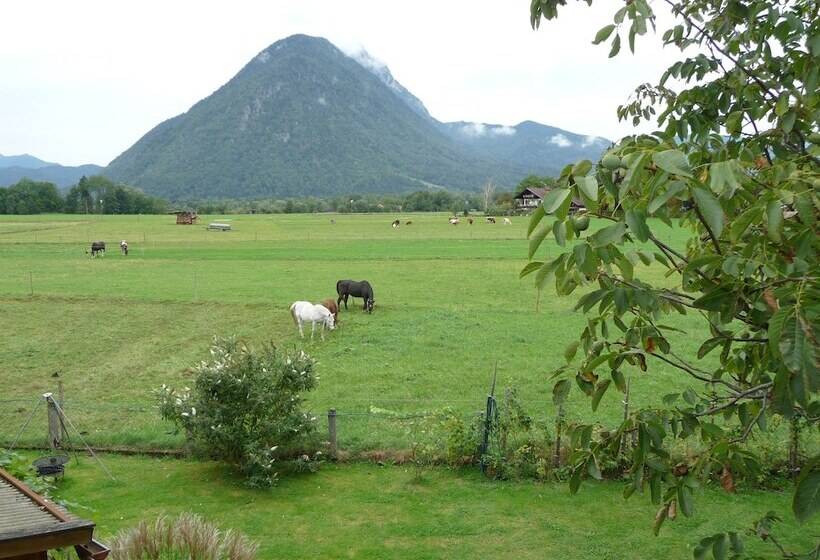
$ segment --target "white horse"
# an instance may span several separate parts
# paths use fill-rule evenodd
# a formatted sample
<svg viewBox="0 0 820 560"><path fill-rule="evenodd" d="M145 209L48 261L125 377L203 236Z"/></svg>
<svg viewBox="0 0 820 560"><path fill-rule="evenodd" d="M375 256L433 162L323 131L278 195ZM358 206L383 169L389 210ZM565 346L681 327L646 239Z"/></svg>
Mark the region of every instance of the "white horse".
<svg viewBox="0 0 820 560"><path fill-rule="evenodd" d="M303 323L310 321L312 325L311 340L314 336L316 323L321 323L321 337L324 341L324 329L326 325L330 331L335 329L335 323L333 315L326 307L305 301L296 301L290 307L290 312L294 322L298 328L302 338L304 338L303 327Z"/></svg>

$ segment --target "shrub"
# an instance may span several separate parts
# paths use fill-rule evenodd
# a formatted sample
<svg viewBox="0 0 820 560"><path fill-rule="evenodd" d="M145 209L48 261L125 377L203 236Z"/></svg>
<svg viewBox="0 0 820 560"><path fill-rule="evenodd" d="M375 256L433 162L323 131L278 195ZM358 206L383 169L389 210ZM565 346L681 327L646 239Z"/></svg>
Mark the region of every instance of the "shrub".
<svg viewBox="0 0 820 560"><path fill-rule="evenodd" d="M137 526L120 531L110 542L111 560L252 560L256 557L257 545L242 534L232 530L222 531L195 514L185 513L174 519L160 517L154 522L141 521Z"/></svg>
<svg viewBox="0 0 820 560"><path fill-rule="evenodd" d="M315 426L315 419L301 409L302 393L314 389L318 379L314 372L315 361L302 351L291 353L283 352L270 343L256 351L234 338L216 338L211 348L211 359L196 366L194 388L175 389L164 385L157 393L161 415L182 428L197 450L214 459L225 461L242 472L251 486L270 486L279 475L274 469L274 463L300 470L315 470L317 454L313 458L296 452L299 445L305 445Z"/></svg>

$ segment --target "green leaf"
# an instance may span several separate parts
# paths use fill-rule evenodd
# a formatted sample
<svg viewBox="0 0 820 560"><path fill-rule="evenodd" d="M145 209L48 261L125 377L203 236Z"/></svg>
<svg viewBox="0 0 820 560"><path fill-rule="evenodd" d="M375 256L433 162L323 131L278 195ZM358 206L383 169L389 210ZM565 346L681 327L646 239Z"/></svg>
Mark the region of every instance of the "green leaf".
<svg viewBox="0 0 820 560"><path fill-rule="evenodd" d="M568 345L565 350L564 353L565 360L569 363L573 358L576 354L580 342L576 340Z"/></svg>
<svg viewBox="0 0 820 560"><path fill-rule="evenodd" d="M527 238L533 232L545 215L543 204L539 204L537 208L533 212L530 218L527 231Z"/></svg>
<svg viewBox="0 0 820 560"><path fill-rule="evenodd" d="M692 490L688 486L680 485L677 490L678 502L682 512L686 517L691 517L693 513L693 507Z"/></svg>
<svg viewBox="0 0 820 560"><path fill-rule="evenodd" d="M617 55L620 49L620 36L615 34L615 38L612 42L611 49L609 54L609 58L612 58Z"/></svg>
<svg viewBox="0 0 820 560"><path fill-rule="evenodd" d="M598 182L594 175L589 175L584 177L578 177L576 181L583 196L592 201L597 201L598 197Z"/></svg>
<svg viewBox="0 0 820 560"><path fill-rule="evenodd" d="M820 470L814 469L806 469L806 473L801 475L797 485L793 499L792 508L796 518L800 523L804 523L820 510Z"/></svg>
<svg viewBox="0 0 820 560"><path fill-rule="evenodd" d="M783 224L783 210L781 202L778 200L773 200L768 203L766 208L767 226L767 232L770 239L775 242L781 242L781 232Z"/></svg>
<svg viewBox="0 0 820 560"><path fill-rule="evenodd" d="M720 194L726 190L730 196L741 186L735 173L739 170L736 159L722 162L713 163L710 167L710 189L714 192Z"/></svg>
<svg viewBox="0 0 820 560"><path fill-rule="evenodd" d="M727 132L731 135L735 135L740 134L742 129L742 125L743 111L736 111L728 115L725 125Z"/></svg>
<svg viewBox="0 0 820 560"><path fill-rule="evenodd" d="M647 213L652 214L665 205L671 199L685 188L685 184L681 181L672 181L667 187L666 191L662 194L658 196L649 203L647 207Z"/></svg>
<svg viewBox="0 0 820 560"><path fill-rule="evenodd" d="M626 212L625 219L630 231L639 241L644 242L648 241L650 233L650 231L646 223L646 218L645 214L642 210L632 209Z"/></svg>
<svg viewBox="0 0 820 560"><path fill-rule="evenodd" d="M566 242L566 236L567 228L566 224L564 220L556 220L553 224L552 231L553 229L553 234L558 245L563 247Z"/></svg>
<svg viewBox="0 0 820 560"><path fill-rule="evenodd" d="M615 384L616 388L623 393L627 392L626 391L626 382L624 374L619 370L612 370L611 375L612 379Z"/></svg>
<svg viewBox="0 0 820 560"><path fill-rule="evenodd" d="M596 248L611 244L615 244L620 243L626 231L626 227L625 223L620 222L604 228L603 228L591 236L590 239L591 244Z"/></svg>
<svg viewBox="0 0 820 560"><path fill-rule="evenodd" d="M789 96L788 92L782 92L776 103L775 108L775 112L777 116L781 117L788 111L789 105Z"/></svg>
<svg viewBox="0 0 820 560"><path fill-rule="evenodd" d="M609 24L598 31L592 44L599 44L602 42L607 40L616 26L613 24Z"/></svg>
<svg viewBox="0 0 820 560"><path fill-rule="evenodd" d="M567 198L570 194L570 189L557 188L552 190L546 195L542 204L543 210L546 214L551 214L555 212Z"/></svg>
<svg viewBox="0 0 820 560"><path fill-rule="evenodd" d="M551 261L545 262L536 274L535 282L536 288L540 290L543 289L546 284L558 268L562 266L566 256L563 254Z"/></svg>
<svg viewBox="0 0 820 560"><path fill-rule="evenodd" d="M562 379L555 383L552 393L553 393L553 402L555 406L559 406L564 403L568 395L571 388L570 381L566 379Z"/></svg>
<svg viewBox="0 0 820 560"><path fill-rule="evenodd" d="M549 233L551 228L550 228L549 224L543 224L534 232L530 238L529 245L528 259L532 259L541 244L546 237Z"/></svg>
<svg viewBox="0 0 820 560"><path fill-rule="evenodd" d="M719 311L727 307L735 297L732 291L726 287L722 286L718 286L718 287L706 293L691 304L697 308L709 311Z"/></svg>
<svg viewBox="0 0 820 560"><path fill-rule="evenodd" d="M713 556L715 560L726 560L727 556L728 548L728 540L725 534L721 534L716 536L712 546L712 550Z"/></svg>
<svg viewBox="0 0 820 560"><path fill-rule="evenodd" d="M684 177L691 178L691 169L688 160L683 152L674 149L653 153L653 161L658 168L673 174Z"/></svg>
<svg viewBox="0 0 820 560"><path fill-rule="evenodd" d="M758 221L762 214L762 209L758 206L753 206L747 210L737 218L732 221L729 232L729 238L732 243L737 243L752 223Z"/></svg>
<svg viewBox="0 0 820 560"><path fill-rule="evenodd" d="M597 386L594 392L592 399L592 408L593 412L597 410L599 404L603 396L606 392L611 382L612 381L607 379L600 382Z"/></svg>
<svg viewBox="0 0 820 560"><path fill-rule="evenodd" d="M807 320L796 308L794 314L790 314L786 317L778 347L785 367L794 374L791 385L792 391L796 400L807 406L809 401L810 393L816 389L817 377L815 346L812 342L812 329Z"/></svg>
<svg viewBox="0 0 820 560"><path fill-rule="evenodd" d="M576 183L578 177L582 177L586 176L588 172L592 169L592 162L589 160L581 160L572 167L571 174L576 177Z"/></svg>
<svg viewBox="0 0 820 560"><path fill-rule="evenodd" d="M590 455L590 456L587 462L587 470L590 476L597 480L602 480L603 478L594 456L595 455Z"/></svg>
<svg viewBox="0 0 820 560"><path fill-rule="evenodd" d="M539 261L532 261L527 264L521 271L519 274L519 277L522 278L528 275L542 267L544 263Z"/></svg>
<svg viewBox="0 0 820 560"><path fill-rule="evenodd" d="M794 126L797 115L793 109L789 109L786 113L781 119L780 125L785 133L790 133Z"/></svg>
<svg viewBox="0 0 820 560"><path fill-rule="evenodd" d="M697 354L698 359L702 359L704 357L716 347L724 340L722 337L715 337L706 340L701 346L698 351Z"/></svg>
<svg viewBox="0 0 820 560"><path fill-rule="evenodd" d="M715 236L719 237L723 229L724 221L723 211L721 205L711 192L703 188L697 187L693 187L692 193L696 203L707 225L708 224Z"/></svg>

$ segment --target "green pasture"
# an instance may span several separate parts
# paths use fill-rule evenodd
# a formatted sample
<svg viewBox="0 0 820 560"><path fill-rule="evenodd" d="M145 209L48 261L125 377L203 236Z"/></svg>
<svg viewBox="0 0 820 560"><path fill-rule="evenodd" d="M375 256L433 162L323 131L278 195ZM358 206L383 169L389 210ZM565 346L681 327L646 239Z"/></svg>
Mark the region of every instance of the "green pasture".
<svg viewBox="0 0 820 560"><path fill-rule="evenodd" d="M571 496L566 485L488 481L475 471L426 470L420 482L414 480L413 469L362 464L339 466L327 464L316 474L285 477L273 490L248 490L229 472L215 463L105 455L101 458L117 480L111 481L90 457L81 457L78 465L72 459L57 494L75 504L73 512L98 522L97 536L104 539L118 530L155 517L191 511L224 528L237 528L260 543L260 558L467 559L483 557L533 559L554 558L634 559L691 558L691 548L700 538L731 529L741 533L766 511L774 511L787 521L775 527L777 538L792 550L810 549L820 529L817 523L797 527L789 510L789 493L750 491L736 496L712 489L697 491L695 516L666 523L659 537L653 536L651 527L655 509L646 496L635 496L625 502L618 483L586 483L577 496ZM746 537L747 553L773 552L760 541Z"/></svg>
<svg viewBox="0 0 820 560"><path fill-rule="evenodd" d="M341 445L362 449L401 445L401 431L367 412L373 407L399 411L435 411L447 407L468 416L483 408L496 360L500 388L515 387L533 415L553 416L548 372L561 363L563 350L582 329L586 318L572 310L573 298L558 298L548 289L538 298L530 277L520 281L517 274L526 261L526 218L514 217L511 225L464 222L452 227L444 214L401 215L402 227L391 228L392 215L324 215L204 216L196 226L176 226L173 216L5 216L0 219L0 323L7 327L0 329L0 436L8 441L25 422L40 393L55 390L58 378L65 384L66 411L91 442L152 447L177 446L180 440L156 415L151 391L162 384L189 385L188 368L205 357L212 336L236 334L254 343L270 340L286 348L302 345L320 359L320 388L310 396L310 406L318 416L335 407L339 412ZM321 339L300 341L287 310L293 300L334 298L337 279L368 279L375 288L376 310L371 316L361 312L359 299L340 315L340 328ZM632 399L636 404L658 402L662 395L687 387L690 380L658 363L634 387ZM622 413L621 397L613 390L594 417L586 400L571 399L569 417L615 421ZM31 442L42 438L42 415L36 412L22 439ZM93 259L84 252L92 239L108 242L108 256ZM677 231L656 223L660 235L673 245L682 243ZM207 231L203 225L216 220L233 224L232 232ZM693 352L699 343L696 335L681 335L681 348ZM700 328L694 316L675 321L684 331ZM130 255L119 255L119 239L129 240ZM558 254L553 241L541 248L545 257ZM661 266L646 271L657 281L664 281Z"/></svg>

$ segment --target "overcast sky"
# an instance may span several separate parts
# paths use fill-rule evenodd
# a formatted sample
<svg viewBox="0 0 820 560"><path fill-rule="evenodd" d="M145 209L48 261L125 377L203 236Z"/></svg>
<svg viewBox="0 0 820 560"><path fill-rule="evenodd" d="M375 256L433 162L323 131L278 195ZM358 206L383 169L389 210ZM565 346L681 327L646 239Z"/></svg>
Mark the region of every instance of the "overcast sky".
<svg viewBox="0 0 820 560"><path fill-rule="evenodd" d="M273 42L296 32L324 36L348 52L362 47L389 66L394 77L424 102L431 114L440 121L461 120L513 125L523 120L533 120L583 134L615 138L633 132L630 124L618 123L615 110L640 82L656 81L675 53L661 50L658 36L638 41L638 54L607 59L608 47L590 45L595 32L610 21L617 3L602 0L589 9L584 2L568 7L557 22L544 22L538 32L529 28L529 0L417 0L408 3L389 0L314 0L222 1L86 0L78 1L7 0L0 5L0 18L4 23L0 38L0 154L29 153L64 165L106 164L160 122L183 112L227 81L250 59Z"/></svg>

